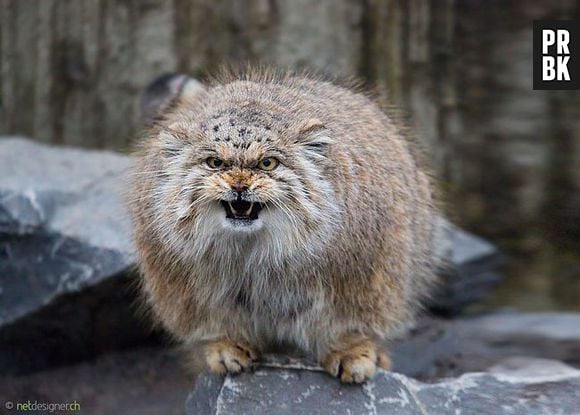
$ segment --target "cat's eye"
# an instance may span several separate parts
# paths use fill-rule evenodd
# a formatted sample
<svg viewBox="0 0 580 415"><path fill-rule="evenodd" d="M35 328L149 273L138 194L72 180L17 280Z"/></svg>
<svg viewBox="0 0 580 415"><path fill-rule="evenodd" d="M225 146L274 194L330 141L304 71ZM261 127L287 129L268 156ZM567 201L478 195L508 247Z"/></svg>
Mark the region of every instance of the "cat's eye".
<svg viewBox="0 0 580 415"><path fill-rule="evenodd" d="M210 168L215 169L219 169L223 167L224 166L224 162L221 159L213 157L209 157L206 159L206 163Z"/></svg>
<svg viewBox="0 0 580 415"><path fill-rule="evenodd" d="M267 171L271 171L275 169L279 164L279 162L276 158L270 157L269 158L265 158L260 161L257 166L259 169Z"/></svg>

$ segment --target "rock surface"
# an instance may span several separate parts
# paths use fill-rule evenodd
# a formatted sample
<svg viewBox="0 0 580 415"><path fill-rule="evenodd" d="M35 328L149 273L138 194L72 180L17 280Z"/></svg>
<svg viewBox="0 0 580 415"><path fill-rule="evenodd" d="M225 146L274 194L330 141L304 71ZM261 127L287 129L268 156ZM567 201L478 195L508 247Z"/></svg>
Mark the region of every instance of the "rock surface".
<svg viewBox="0 0 580 415"><path fill-rule="evenodd" d="M267 363L261 365L252 373L223 379L207 375L198 380L197 388L190 396L186 405L188 415L208 415L237 414L241 415L356 414L446 415L451 414L519 414L523 415L546 414L577 414L580 409L580 371L566 366L560 367L557 362L545 361L542 375L531 374L526 369L513 373L470 373L455 379L443 380L431 384L419 382L397 373L380 371L373 380L362 386L344 386L315 367L299 367L283 364L273 366Z"/></svg>
<svg viewBox="0 0 580 415"><path fill-rule="evenodd" d="M395 342L391 347L395 371L423 380L431 380L444 377L458 376L465 373L485 370L504 359L517 356L554 359L576 367L580 367L580 313L521 313L506 311L492 313L475 317L465 317L448 320L425 317L402 339Z"/></svg>
<svg viewBox="0 0 580 415"><path fill-rule="evenodd" d="M146 347L123 351L118 351L101 356L95 360L16 377L0 372L0 415L14 415L24 413L16 411L4 411L6 402L16 403L29 401L66 403L77 401L81 409L78 413L85 415L183 415L185 400L195 381L194 376L185 369L176 353L164 348ZM54 414L70 414L71 412L55 411ZM42 415L50 414L47 410Z"/></svg>
<svg viewBox="0 0 580 415"><path fill-rule="evenodd" d="M201 375L186 404L187 415L250 414L380 414L385 413L418 415L453 414L520 414L524 415L545 414L580 414L580 360L580 314L536 314L498 313L490 315L447 322L439 320L424 320L422 326L393 346L394 372L380 371L374 379L362 386L343 385L323 372L319 367L303 361L277 356L269 356L257 365L254 372L222 378L207 374Z"/></svg>
<svg viewBox="0 0 580 415"><path fill-rule="evenodd" d="M130 290L131 277L124 273L134 262L128 222L121 200L121 178L131 162L129 157L107 152L46 146L25 139L3 138L0 142L0 372L28 372L93 356L102 351L134 344L148 335L148 331L133 315L134 294Z"/></svg>
<svg viewBox="0 0 580 415"><path fill-rule="evenodd" d="M0 277L0 326L10 323L65 293L79 291L127 268L133 261L133 249L130 242L130 231L120 199L120 176L130 165L130 158L109 152L93 151L47 146L22 139L2 138L0 143L0 255L2 259Z"/></svg>
<svg viewBox="0 0 580 415"><path fill-rule="evenodd" d="M436 314L450 316L459 314L465 307L486 297L489 293L502 279L502 270L503 259L497 248L485 240L463 230L445 220L441 220L439 231L436 235L438 254L443 260L444 264L440 270L439 274L442 280L430 304L430 309Z"/></svg>

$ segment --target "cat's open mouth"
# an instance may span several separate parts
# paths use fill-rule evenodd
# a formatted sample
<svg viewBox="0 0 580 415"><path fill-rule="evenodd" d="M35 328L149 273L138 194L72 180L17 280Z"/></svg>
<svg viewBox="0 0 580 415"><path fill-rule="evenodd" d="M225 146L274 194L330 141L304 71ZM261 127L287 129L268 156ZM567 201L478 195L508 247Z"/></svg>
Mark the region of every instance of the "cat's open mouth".
<svg viewBox="0 0 580 415"><path fill-rule="evenodd" d="M238 198L237 200L233 201L220 201L226 212L226 217L229 219L254 220L258 219L258 215L260 211L263 207L263 205L257 202L249 202Z"/></svg>

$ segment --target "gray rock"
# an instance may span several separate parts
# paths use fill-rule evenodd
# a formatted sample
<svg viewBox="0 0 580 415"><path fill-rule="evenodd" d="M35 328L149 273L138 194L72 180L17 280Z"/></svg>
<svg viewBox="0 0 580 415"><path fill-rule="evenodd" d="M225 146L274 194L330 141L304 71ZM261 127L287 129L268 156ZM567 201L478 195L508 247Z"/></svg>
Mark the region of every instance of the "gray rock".
<svg viewBox="0 0 580 415"><path fill-rule="evenodd" d="M0 268L0 327L9 323L49 303L58 296L91 286L110 276L124 270L133 263L133 250L130 240L130 229L120 196L120 177L130 164L130 157L112 153L46 146L28 140L4 138L0 142L0 255L4 259Z"/></svg>
<svg viewBox="0 0 580 415"><path fill-rule="evenodd" d="M117 153L45 145L23 138L3 137L0 141L0 188L1 194L0 213L0 230L9 233L29 234L41 229L54 233L59 233L88 243L93 246L120 251L130 259L134 250L131 243L129 222L121 200L122 174L131 166L131 158Z"/></svg>
<svg viewBox="0 0 580 415"><path fill-rule="evenodd" d="M443 264L439 272L441 283L437 288L429 305L432 312L439 315L451 316L459 314L467 306L485 298L489 293L503 278L502 271L503 259L498 249L487 241L463 230L445 220L440 220L438 231L435 236L436 255L442 260Z"/></svg>
<svg viewBox="0 0 580 415"><path fill-rule="evenodd" d="M380 372L376 378L361 387L340 384L311 362L271 355L258 364L254 373L222 378L203 373L187 401L187 414L336 414L379 414L383 413L410 414L569 414L580 413L580 359L580 314L500 312L482 316L449 320L426 318L404 338L391 346L394 369L392 373Z"/></svg>
<svg viewBox="0 0 580 415"><path fill-rule="evenodd" d="M222 378L206 374L201 376L186 403L186 414L193 415L249 414L253 415L316 414L406 414L410 415L485 414L495 415L501 413L528 415L541 414L572 414L580 412L580 371L565 365L543 361L541 365L543 371L536 373L538 362L527 363L533 370L526 370L526 362L520 361L518 370L500 370L496 367L489 373L469 373L454 379L446 379L431 383L420 382L398 373L379 371L374 379L361 386L345 385L323 373L320 368L274 358L260 364L254 372Z"/></svg>
<svg viewBox="0 0 580 415"><path fill-rule="evenodd" d="M456 376L469 372L482 371L507 358L521 356L555 359L580 368L580 313L530 313L496 312L487 315L446 320L426 317L419 321L416 327L402 339L394 343L391 347L395 370L409 376L424 380Z"/></svg>
<svg viewBox="0 0 580 415"><path fill-rule="evenodd" d="M194 379L174 351L158 347L145 347L108 353L88 361L20 376L7 376L0 371L0 414L7 415L33 414L38 415L60 414L103 415L183 415L185 401L194 384ZM4 411L5 402L29 402L80 402L81 411Z"/></svg>
<svg viewBox="0 0 580 415"><path fill-rule="evenodd" d="M121 178L132 161L129 157L107 152L47 146L20 138L2 138L0 142L0 371L24 372L84 358L104 349L133 342L148 333L130 311L135 297L128 291L131 277L124 273L134 262L129 222L121 200ZM112 321L103 321L106 315ZM143 334L132 339L139 331Z"/></svg>

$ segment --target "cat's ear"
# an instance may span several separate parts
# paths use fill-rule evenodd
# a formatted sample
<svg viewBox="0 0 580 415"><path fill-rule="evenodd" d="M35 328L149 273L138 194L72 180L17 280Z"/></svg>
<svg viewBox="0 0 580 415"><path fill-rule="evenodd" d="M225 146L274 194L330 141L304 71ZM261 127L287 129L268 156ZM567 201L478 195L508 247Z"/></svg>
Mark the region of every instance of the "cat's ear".
<svg viewBox="0 0 580 415"><path fill-rule="evenodd" d="M311 118L298 129L298 138L297 143L303 146L307 156L313 159L323 159L328 157L329 149L332 142L329 131L320 120L316 118Z"/></svg>
<svg viewBox="0 0 580 415"><path fill-rule="evenodd" d="M192 101L206 90L200 82L195 79L183 74L165 74L152 81L142 94L140 102L141 119L145 125L149 126L170 107L173 102L178 99L185 101Z"/></svg>

